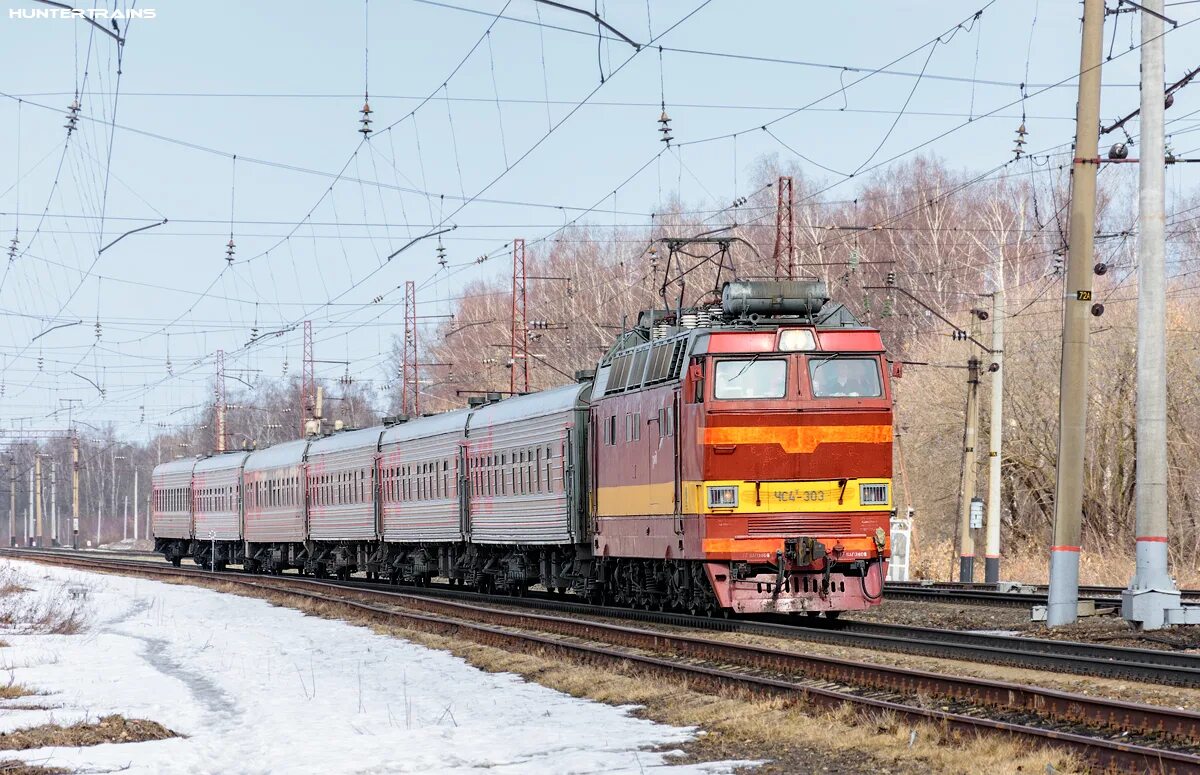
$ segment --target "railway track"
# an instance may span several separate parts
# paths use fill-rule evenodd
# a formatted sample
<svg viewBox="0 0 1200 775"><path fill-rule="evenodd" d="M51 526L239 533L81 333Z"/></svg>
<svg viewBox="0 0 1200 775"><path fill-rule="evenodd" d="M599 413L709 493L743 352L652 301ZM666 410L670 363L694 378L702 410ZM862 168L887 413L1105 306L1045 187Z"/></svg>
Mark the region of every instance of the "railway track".
<svg viewBox="0 0 1200 775"><path fill-rule="evenodd" d="M372 591L407 590L406 594L490 606L498 605L628 621L638 621L692 629L732 632L800 640L843 647L866 648L939 658L1177 686L1200 688L1200 655L1156 649L1141 649L1098 644L875 623L841 619L834 622L783 617L774 620L709 618L669 612L598 606L566 596L535 594L525 598L503 598L440 585L425 587L395 587L379 582L351 580L324 582L342 587ZM72 553L59 550L16 550L47 553L71 559ZM131 559L123 562L160 567L165 563ZM243 574L225 570L223 577ZM78 558L88 563L95 555Z"/></svg>
<svg viewBox="0 0 1200 775"><path fill-rule="evenodd" d="M915 582L888 582L885 586L885 595L890 599L925 600L974 604L1026 607L1046 604L1047 590L1046 585L1022 585L1034 588L1035 592L1001 591L994 584L942 582L933 583ZM1122 588L1084 585L1079 587L1080 601L1091 601L1098 607L1119 607ZM1200 590L1180 590L1184 603L1200 604Z"/></svg>
<svg viewBox="0 0 1200 775"><path fill-rule="evenodd" d="M408 627L509 649L536 650L597 664L629 663L647 672L685 678L694 687L780 697L826 708L846 703L876 711L887 711L914 722L930 722L964 731L1000 733L1073 751L1101 767L1131 771L1200 772L1200 714L982 679L967 678L748 645L543 612L506 608L428 594L428 590L403 591L379 586L293 576L263 576L230 572L220 574L139 561L41 551L5 550L11 556L94 570L107 570L168 578L215 579L262 592L282 593L350 607L358 613Z"/></svg>

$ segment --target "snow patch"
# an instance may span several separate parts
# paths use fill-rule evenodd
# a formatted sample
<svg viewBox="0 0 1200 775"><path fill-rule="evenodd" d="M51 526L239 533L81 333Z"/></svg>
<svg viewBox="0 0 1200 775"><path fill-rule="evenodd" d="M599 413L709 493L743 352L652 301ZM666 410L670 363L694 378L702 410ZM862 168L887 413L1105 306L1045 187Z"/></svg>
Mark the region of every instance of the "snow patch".
<svg viewBox="0 0 1200 775"><path fill-rule="evenodd" d="M0 703L0 732L51 722L65 724L113 713L156 721L184 736L176 739L72 749L56 748L12 753L23 760L91 772L168 773L472 773L675 773L728 772L739 763L666 765L665 754L647 748L683 744L698 732L631 717L630 710L574 698L510 674L482 672L453 655L371 632L368 628L308 616L255 599L141 579L101 575L14 561L1 562L21 572L30 595L64 594L72 584L88 587L86 631L71 636L0 632L11 647L0 649L0 670L43 695ZM17 710L32 703L50 710Z"/></svg>

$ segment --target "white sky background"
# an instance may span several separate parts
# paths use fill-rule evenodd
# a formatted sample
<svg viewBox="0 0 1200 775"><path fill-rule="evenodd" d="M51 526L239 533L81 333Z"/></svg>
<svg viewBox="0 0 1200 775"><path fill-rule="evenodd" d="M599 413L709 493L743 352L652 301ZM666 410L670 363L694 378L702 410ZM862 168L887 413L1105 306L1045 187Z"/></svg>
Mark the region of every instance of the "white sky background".
<svg viewBox="0 0 1200 775"><path fill-rule="evenodd" d="M543 135L600 84L595 25L584 17L521 0L447 0L477 13L408 0L369 3L369 82L376 132L366 145L357 132L364 82L364 2L137 2L157 18L130 22L116 98L116 44L81 21L10 19L8 9L46 8L33 0L8 1L0 14L0 251L19 230L18 256L0 287L1 427L64 427L66 399L81 399L75 419L141 439L210 399L215 350L225 349L227 372L249 379L299 374L302 319L314 319L317 358L349 361L354 378L385 385L391 336L403 327L403 282L421 284L419 314L446 312L444 300L474 276L508 273L507 243L518 235L532 242L599 203L580 220L597 228L647 224L658 203L679 191L689 208L723 207L750 191L749 174L763 154L796 157L757 127L862 78L860 72L665 51L652 50L635 51L618 40L599 45L606 83L542 142ZM852 171L887 137L868 168L954 129L925 148L958 168L983 171L1011 159L1020 105L968 122L1017 100L1028 68L1028 150L1062 152L1073 136L1080 3L1063 0L994 0L973 28L934 49L925 73L1001 84L923 78L893 132L887 132L914 85L913 77L879 74L771 126L778 138L829 169ZM986 5L980 2L711 2L660 40L662 46L875 69L923 45ZM1107 20L1105 50L1121 56L1105 66L1102 116L1112 119L1137 107L1138 35L1133 13ZM657 0L646 2L607 0L598 9L614 27L642 43L700 6L704 0ZM1198 63L1200 2L1167 5L1182 27L1166 37L1168 84ZM1200 146L1200 85L1181 91L1167 117L1173 148L1184 155ZM459 227L443 237L452 273L438 278L434 238L420 241L388 263L382 258L441 224ZM656 123L663 91L678 146L663 154ZM78 85L82 87L80 129L67 143L64 115ZM1190 191L1196 171L1182 164L1167 170L1170 192ZM891 68L918 73L931 49L925 46ZM234 153L238 155L233 205L235 264L227 268ZM97 258L100 245L166 217L171 223L124 239ZM286 328L288 333L246 349L254 324L261 334ZM503 8L505 13L452 78L451 73ZM801 161L808 175L832 183L843 178ZM854 179L830 190L830 198L853 198ZM336 380L344 367L326 363L317 376ZM520 23L540 19L586 35ZM447 88L407 119L408 113L445 82ZM1036 92L1066 78L1067 86Z"/></svg>

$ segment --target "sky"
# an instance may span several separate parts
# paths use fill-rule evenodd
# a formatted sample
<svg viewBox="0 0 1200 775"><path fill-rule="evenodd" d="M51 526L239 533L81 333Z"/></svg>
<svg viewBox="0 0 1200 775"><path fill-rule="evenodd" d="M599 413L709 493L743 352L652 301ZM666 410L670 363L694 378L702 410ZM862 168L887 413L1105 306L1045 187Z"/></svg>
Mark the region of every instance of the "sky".
<svg viewBox="0 0 1200 775"><path fill-rule="evenodd" d="M131 8L144 16L120 22L123 46L82 19L23 18L46 6L36 0L5 0L0 9L0 248L0 307L0 430L113 425L124 438L141 439L192 418L211 399L216 352L223 349L229 388L301 372L302 321L312 319L319 378L350 376L383 392L396 380L387 360L393 336L403 328L403 283L416 281L422 328L430 329L469 280L510 273L509 246L515 236L535 244L571 221L604 231L648 224L659 205L677 196L688 209L715 211L752 192L754 168L771 154L832 187L825 197L852 199L859 181L927 153L958 169L982 172L1012 159L1013 140L1024 111L1029 152L1063 154L1073 136L1081 4L1066 0L788 2L770 0L570 0L611 25L600 38L592 18L531 0L381 0L337 3L138 0ZM1138 107L1137 14L1107 18L1102 116L1112 120ZM1178 2L1165 9L1180 24L1166 36L1168 84L1196 65L1187 54L1200 49L1200 3ZM1167 115L1171 148L1200 155L1200 87L1182 90ZM1168 195L1191 190L1196 172L1189 164L1168 168ZM657 120L664 101L671 119L672 147L661 143ZM359 131L366 91L374 132L365 140ZM78 129L66 131L68 108L79 93ZM101 8L130 11L128 0ZM448 264L437 264L439 238Z"/></svg>

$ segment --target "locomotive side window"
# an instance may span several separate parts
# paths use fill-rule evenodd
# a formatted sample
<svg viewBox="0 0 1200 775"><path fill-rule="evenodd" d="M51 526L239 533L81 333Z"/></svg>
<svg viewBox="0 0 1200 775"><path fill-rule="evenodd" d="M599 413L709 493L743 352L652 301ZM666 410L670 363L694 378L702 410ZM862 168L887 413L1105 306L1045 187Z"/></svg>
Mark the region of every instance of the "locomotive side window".
<svg viewBox="0 0 1200 775"><path fill-rule="evenodd" d="M714 374L714 397L718 399L770 399L785 397L787 381L787 362L779 359L765 360L751 358L724 360L716 363Z"/></svg>
<svg viewBox="0 0 1200 775"><path fill-rule="evenodd" d="M809 365L814 397L879 397L883 394L878 361L870 358L846 358L831 356L826 358L810 359Z"/></svg>

